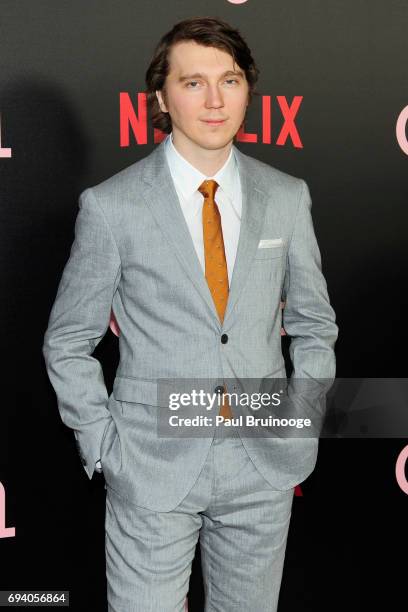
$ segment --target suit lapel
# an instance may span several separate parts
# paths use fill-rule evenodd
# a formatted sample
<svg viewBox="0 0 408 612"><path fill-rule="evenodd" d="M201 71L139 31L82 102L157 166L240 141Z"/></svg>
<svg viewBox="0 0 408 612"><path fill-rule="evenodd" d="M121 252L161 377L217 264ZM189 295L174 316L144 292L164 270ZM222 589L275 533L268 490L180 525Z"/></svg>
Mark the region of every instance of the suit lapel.
<svg viewBox="0 0 408 612"><path fill-rule="evenodd" d="M191 236L181 208L166 159L163 140L145 160L143 179L145 183L142 195L167 240L173 248L180 263L218 324L220 330L221 326L215 306L193 244ZM257 174L250 163L249 158L234 147L239 171L242 193L242 212L239 241L224 321L224 326L231 315L246 281L260 238L264 219L267 196L258 186Z"/></svg>
<svg viewBox="0 0 408 612"><path fill-rule="evenodd" d="M147 186L143 189L142 194L157 223L171 246L172 246L181 265L220 326L220 323L211 294L193 244L192 239L179 202L165 155L164 146L164 140L146 159L146 164L143 178Z"/></svg>
<svg viewBox="0 0 408 612"><path fill-rule="evenodd" d="M242 194L242 210L239 239L227 307L224 319L225 326L234 308L241 293L249 273L258 245L261 235L265 214L267 199L266 193L260 189L256 169L249 166L250 162L248 157L234 147L239 170Z"/></svg>

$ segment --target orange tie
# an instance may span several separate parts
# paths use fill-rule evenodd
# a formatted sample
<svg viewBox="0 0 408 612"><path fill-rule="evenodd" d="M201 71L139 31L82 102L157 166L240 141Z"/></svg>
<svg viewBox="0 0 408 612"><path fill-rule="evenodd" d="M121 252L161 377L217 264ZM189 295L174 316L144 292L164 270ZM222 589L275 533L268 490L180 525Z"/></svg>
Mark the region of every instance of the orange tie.
<svg viewBox="0 0 408 612"><path fill-rule="evenodd" d="M221 219L218 207L214 199L215 193L218 187L218 183L213 180L206 180L199 186L198 190L204 197L202 216L204 246L205 266L205 275L221 324L223 321L228 299L229 291L228 274L222 230ZM224 398L219 414L226 419L232 418L232 413L228 401Z"/></svg>

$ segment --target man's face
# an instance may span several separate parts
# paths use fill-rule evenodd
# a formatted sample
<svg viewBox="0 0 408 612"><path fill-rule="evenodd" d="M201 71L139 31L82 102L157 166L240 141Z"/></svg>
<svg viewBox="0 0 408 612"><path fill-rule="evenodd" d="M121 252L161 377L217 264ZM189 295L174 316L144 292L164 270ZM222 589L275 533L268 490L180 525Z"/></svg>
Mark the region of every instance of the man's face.
<svg viewBox="0 0 408 612"><path fill-rule="evenodd" d="M184 41L172 47L169 53L169 62L170 70L165 83L165 97L161 91L156 92L161 110L170 114L172 125L174 142L180 144L182 148L196 154L204 151L222 149L230 143L242 124L248 103L249 86L243 70L236 64L228 53L213 47L202 46L192 41ZM218 123L210 122L218 119Z"/></svg>

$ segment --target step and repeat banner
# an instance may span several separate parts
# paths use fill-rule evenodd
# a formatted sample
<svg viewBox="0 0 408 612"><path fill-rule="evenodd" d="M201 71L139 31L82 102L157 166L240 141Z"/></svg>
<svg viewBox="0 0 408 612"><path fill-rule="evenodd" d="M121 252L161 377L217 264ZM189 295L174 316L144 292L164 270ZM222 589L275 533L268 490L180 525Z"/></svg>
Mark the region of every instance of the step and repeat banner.
<svg viewBox="0 0 408 612"><path fill-rule="evenodd" d="M107 610L105 566L105 480L99 472L90 481L83 470L72 430L62 423L42 355L43 339L61 275L73 241L79 194L151 153L167 135L152 125L147 103L145 74L158 40L179 21L196 16L218 17L238 29L250 48L260 72L255 95L234 143L242 152L306 182L310 190L314 228L321 252L323 271L340 332L336 346L337 376L328 405L330 418L319 443L318 461L312 474L296 487L279 600L279 612L330 610L368 610L381 600L397 610L406 603L403 575L407 541L408 481L407 277L408 183L408 4L401 0L308 1L240 0L136 0L4 1L0 2L0 157L2 388L0 436L0 605L69 606L73 611ZM111 392L119 360L118 327L113 315L107 332L93 354L102 364L106 388ZM191 611L204 611L204 591L197 545L186 606ZM282 328L282 346L289 367L289 338Z"/></svg>

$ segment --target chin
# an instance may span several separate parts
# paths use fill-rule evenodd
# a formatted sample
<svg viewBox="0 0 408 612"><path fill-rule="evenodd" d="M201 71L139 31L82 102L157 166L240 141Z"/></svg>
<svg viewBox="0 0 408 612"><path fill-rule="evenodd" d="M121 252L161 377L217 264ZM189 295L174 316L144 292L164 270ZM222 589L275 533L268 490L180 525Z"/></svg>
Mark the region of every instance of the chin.
<svg viewBox="0 0 408 612"><path fill-rule="evenodd" d="M197 140L197 144L203 148L211 150L221 149L229 144L233 138L233 135L214 135L214 138L210 138L202 139Z"/></svg>

